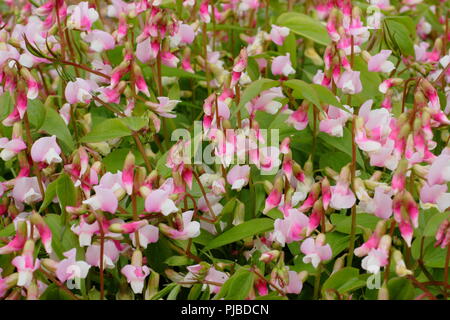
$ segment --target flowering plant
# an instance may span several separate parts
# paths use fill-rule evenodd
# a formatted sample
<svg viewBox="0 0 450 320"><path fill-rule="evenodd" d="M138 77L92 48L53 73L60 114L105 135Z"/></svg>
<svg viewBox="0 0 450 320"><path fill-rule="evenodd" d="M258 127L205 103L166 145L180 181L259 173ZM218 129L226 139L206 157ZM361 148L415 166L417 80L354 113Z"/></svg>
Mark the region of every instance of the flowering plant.
<svg viewBox="0 0 450 320"><path fill-rule="evenodd" d="M0 4L0 299L303 299L448 299L450 247L450 89L449 2L444 0L227 0L85 0L4 0Z"/></svg>

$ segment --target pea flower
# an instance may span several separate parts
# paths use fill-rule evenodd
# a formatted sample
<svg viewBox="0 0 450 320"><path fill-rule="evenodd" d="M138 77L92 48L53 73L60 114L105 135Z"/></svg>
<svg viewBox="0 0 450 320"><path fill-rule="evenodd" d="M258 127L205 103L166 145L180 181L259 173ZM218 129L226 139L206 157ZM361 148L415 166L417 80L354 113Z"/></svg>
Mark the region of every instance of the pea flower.
<svg viewBox="0 0 450 320"><path fill-rule="evenodd" d="M67 13L71 15L68 17L67 24L68 28L73 29L81 30L82 31L86 31L90 30L94 22L99 18L99 13L93 8L89 8L89 3L85 1L80 3L77 5L72 5L67 8Z"/></svg>
<svg viewBox="0 0 450 320"><path fill-rule="evenodd" d="M90 265L84 261L76 261L76 248L73 248L67 251L62 254L67 258L62 260L58 263L56 271L56 275L61 282L64 282L70 279L78 278L83 279L87 277L88 272L90 268Z"/></svg>
<svg viewBox="0 0 450 320"><path fill-rule="evenodd" d="M285 27L275 26L277 25L272 25L272 28L270 33L270 37L272 41L276 44L280 46L282 46L286 37L288 36L290 31L289 28Z"/></svg>
<svg viewBox="0 0 450 320"><path fill-rule="evenodd" d="M39 139L35 141L31 149L31 156L34 162L46 162L47 164L58 163L63 162L60 156L61 150L56 141L56 136L54 135L50 137L44 137Z"/></svg>
<svg viewBox="0 0 450 320"><path fill-rule="evenodd" d="M282 76L287 77L291 74L295 74L295 70L292 66L291 62L290 55L288 52L286 55L277 57L272 61L272 65L271 70L273 75L284 75Z"/></svg>
<svg viewBox="0 0 450 320"><path fill-rule="evenodd" d="M320 263L329 260L332 256L331 248L329 244L324 244L325 240L324 234L319 234L316 239L308 238L302 242L300 249L305 255L302 262L307 263L311 263L316 269Z"/></svg>
<svg viewBox="0 0 450 320"><path fill-rule="evenodd" d="M35 260L33 255L35 246L33 240L27 240L23 250L22 255L17 256L12 260L11 264L16 267L19 274L17 285L19 286L28 287L32 280L34 271L38 269L40 265L39 259Z"/></svg>
<svg viewBox="0 0 450 320"><path fill-rule="evenodd" d="M228 172L227 177L227 182L231 185L231 189L240 191L248 182L249 181L250 167L247 165L239 166L241 165L236 165Z"/></svg>
<svg viewBox="0 0 450 320"><path fill-rule="evenodd" d="M200 223L196 221L192 221L194 211L190 210L182 213L182 218L179 224L177 229L172 228L164 224L160 224L160 228L162 232L168 236L173 239L185 240L197 237L200 233Z"/></svg>

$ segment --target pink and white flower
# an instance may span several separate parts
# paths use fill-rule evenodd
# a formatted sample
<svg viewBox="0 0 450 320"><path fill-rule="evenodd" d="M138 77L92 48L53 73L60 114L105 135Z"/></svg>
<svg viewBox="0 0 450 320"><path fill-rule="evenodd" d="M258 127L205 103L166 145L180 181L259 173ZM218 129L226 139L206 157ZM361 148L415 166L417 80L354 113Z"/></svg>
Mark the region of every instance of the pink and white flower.
<svg viewBox="0 0 450 320"><path fill-rule="evenodd" d="M331 248L329 244L324 244L323 233L315 239L311 238L306 238L301 245L300 249L303 254L306 254L303 258L303 263L312 263L313 267L316 268L318 267L319 263L324 262L330 260L332 256L332 252Z"/></svg>
<svg viewBox="0 0 450 320"><path fill-rule="evenodd" d="M31 156L34 162L46 162L47 164L58 163L63 162L60 156L61 150L56 141L56 136L54 135L50 137L44 137L39 139L35 141L31 149Z"/></svg>
<svg viewBox="0 0 450 320"><path fill-rule="evenodd" d="M272 62L271 70L273 75L281 75L285 77L287 77L291 74L295 74L295 69L292 67L290 55L288 52L286 55L276 57Z"/></svg>

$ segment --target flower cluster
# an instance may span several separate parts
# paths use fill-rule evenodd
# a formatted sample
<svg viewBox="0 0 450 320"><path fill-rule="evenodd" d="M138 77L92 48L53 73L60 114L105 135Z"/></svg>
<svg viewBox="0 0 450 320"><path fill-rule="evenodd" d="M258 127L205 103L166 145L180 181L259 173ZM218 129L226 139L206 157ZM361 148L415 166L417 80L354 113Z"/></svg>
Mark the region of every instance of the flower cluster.
<svg viewBox="0 0 450 320"><path fill-rule="evenodd" d="M348 0L228 0L133 0L85 1L56 0L34 1L3 1L0 11L0 299L49 299L56 293L70 299L179 299L255 299L259 297L303 299L396 299L400 288L412 288L403 297L421 299L447 299L450 252L450 6L446 0L370 0L354 3ZM381 279L376 289L367 284L371 276Z"/></svg>

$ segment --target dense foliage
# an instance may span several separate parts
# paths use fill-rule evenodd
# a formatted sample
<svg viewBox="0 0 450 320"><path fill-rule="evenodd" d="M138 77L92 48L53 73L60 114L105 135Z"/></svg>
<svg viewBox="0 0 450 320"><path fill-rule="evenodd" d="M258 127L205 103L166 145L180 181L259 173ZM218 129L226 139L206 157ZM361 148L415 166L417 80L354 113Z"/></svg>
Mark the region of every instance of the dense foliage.
<svg viewBox="0 0 450 320"><path fill-rule="evenodd" d="M2 0L0 8L0 299L353 299L447 299L449 294L450 224L450 120L450 59L449 2L444 0L132 0Z"/></svg>

